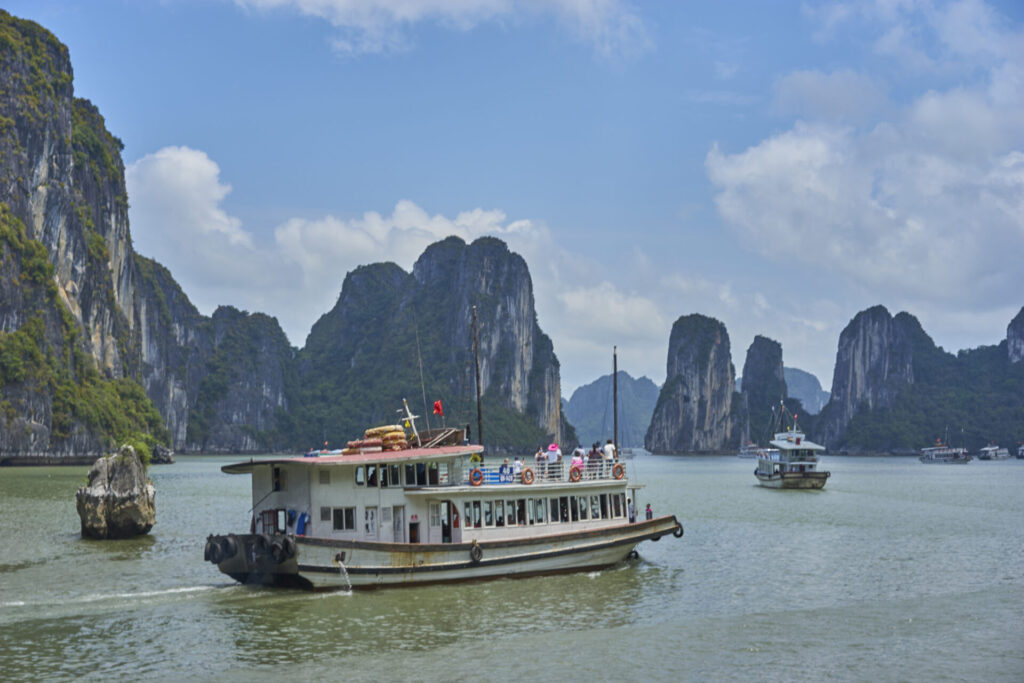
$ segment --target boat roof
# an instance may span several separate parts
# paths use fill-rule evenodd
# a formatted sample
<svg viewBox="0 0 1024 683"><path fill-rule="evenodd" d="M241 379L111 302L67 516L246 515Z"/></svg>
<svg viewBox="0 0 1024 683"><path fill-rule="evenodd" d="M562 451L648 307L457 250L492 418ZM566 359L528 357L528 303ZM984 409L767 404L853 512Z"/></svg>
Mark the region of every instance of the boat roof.
<svg viewBox="0 0 1024 683"><path fill-rule="evenodd" d="M798 431L783 432L776 433L775 438L769 443L774 447L779 449L788 451L793 450L804 450L825 451L825 447L805 439L803 433ZM799 438L799 443L795 440Z"/></svg>
<svg viewBox="0 0 1024 683"><path fill-rule="evenodd" d="M309 457L304 456L275 459L244 461L223 466L222 471L229 474L243 474L250 473L257 467L267 465L338 466L353 466L382 463L396 464L407 462L423 462L442 459L449 460L483 452L483 445L467 445L424 448L414 448L397 451L385 451L364 453L353 455L333 455Z"/></svg>

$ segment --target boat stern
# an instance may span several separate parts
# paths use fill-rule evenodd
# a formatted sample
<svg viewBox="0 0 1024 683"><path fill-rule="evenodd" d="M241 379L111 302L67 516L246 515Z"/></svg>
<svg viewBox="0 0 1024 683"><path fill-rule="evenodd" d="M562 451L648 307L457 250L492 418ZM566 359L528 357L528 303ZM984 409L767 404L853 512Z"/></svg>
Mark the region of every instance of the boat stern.
<svg viewBox="0 0 1024 683"><path fill-rule="evenodd" d="M299 587L308 588L308 582L298 574L298 546L294 536L283 534L264 534L233 534L208 536L204 551L204 559L217 566L219 570L240 583Z"/></svg>

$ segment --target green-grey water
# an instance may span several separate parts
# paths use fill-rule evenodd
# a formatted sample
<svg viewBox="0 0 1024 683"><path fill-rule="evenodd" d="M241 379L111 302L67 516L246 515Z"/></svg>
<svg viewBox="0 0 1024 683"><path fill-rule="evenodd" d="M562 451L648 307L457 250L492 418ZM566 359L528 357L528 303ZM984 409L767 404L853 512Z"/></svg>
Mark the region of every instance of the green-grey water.
<svg viewBox="0 0 1024 683"><path fill-rule="evenodd" d="M150 468L157 490L157 523L150 535L135 540L99 542L80 539L73 492L84 482L86 468L4 468L0 473L0 666L6 679L380 679L813 680L1023 680L1024 672L1024 461L975 462L965 466L926 466L910 458L823 458L833 476L822 492L782 492L754 486L753 461L732 457L682 458L639 456L632 462L646 485L639 504L651 503L657 513L674 513L685 523L685 537L640 545L640 558L601 572L366 592L319 594L238 586L201 559L207 533L246 530L250 500L249 477L223 475L218 468L236 458L180 457L177 465Z"/></svg>

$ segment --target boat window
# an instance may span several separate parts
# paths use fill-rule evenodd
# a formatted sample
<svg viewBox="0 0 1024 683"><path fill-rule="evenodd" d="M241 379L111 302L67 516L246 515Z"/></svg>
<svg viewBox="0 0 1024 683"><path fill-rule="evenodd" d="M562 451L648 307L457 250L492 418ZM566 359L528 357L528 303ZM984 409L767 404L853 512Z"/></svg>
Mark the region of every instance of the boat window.
<svg viewBox="0 0 1024 683"><path fill-rule="evenodd" d="M348 507L344 508L333 508L333 528L336 530L355 530L355 507Z"/></svg>
<svg viewBox="0 0 1024 683"><path fill-rule="evenodd" d="M535 503L533 498L527 499L525 508L526 510L527 521L526 523L530 525L534 525L534 515Z"/></svg>
<svg viewBox="0 0 1024 683"><path fill-rule="evenodd" d="M285 533L286 529L286 511L283 509L273 509L263 511L260 516L260 520L262 527L262 531L266 533Z"/></svg>
<svg viewBox="0 0 1024 683"><path fill-rule="evenodd" d="M377 506L367 506L364 510L364 530L367 535L375 536L377 529Z"/></svg>
<svg viewBox="0 0 1024 683"><path fill-rule="evenodd" d="M405 464L405 482L406 486L416 486L415 468L413 464Z"/></svg>
<svg viewBox="0 0 1024 683"><path fill-rule="evenodd" d="M481 506L480 501L473 501L473 524L474 528L481 528L482 525L481 520Z"/></svg>
<svg viewBox="0 0 1024 683"><path fill-rule="evenodd" d="M439 472L437 462L429 463L427 474L428 476L428 485L435 486L439 485Z"/></svg>
<svg viewBox="0 0 1024 683"><path fill-rule="evenodd" d="M504 505L504 501L499 500L495 502L496 516L496 526L501 527L505 527Z"/></svg>
<svg viewBox="0 0 1024 683"><path fill-rule="evenodd" d="M527 508L525 499L518 499L516 502L516 520L518 525L527 525Z"/></svg>
<svg viewBox="0 0 1024 683"><path fill-rule="evenodd" d="M326 469L321 469L319 472L319 485L330 485L330 471Z"/></svg>
<svg viewBox="0 0 1024 683"><path fill-rule="evenodd" d="M355 468L355 481L356 485L363 486L365 483L365 469L362 465Z"/></svg>
<svg viewBox="0 0 1024 683"><path fill-rule="evenodd" d="M465 524L467 528L472 527L473 525L472 504L467 501L464 505L464 514Z"/></svg>
<svg viewBox="0 0 1024 683"><path fill-rule="evenodd" d="M550 518L551 523L556 523L560 521L560 517L558 503L558 498L550 498Z"/></svg>
<svg viewBox="0 0 1024 683"><path fill-rule="evenodd" d="M332 520L331 512L331 508L328 506L321 506L320 509L320 521L324 522L328 522Z"/></svg>
<svg viewBox="0 0 1024 683"><path fill-rule="evenodd" d="M385 464L378 465L378 469L380 477L380 484L381 488L387 488L389 484L388 475L388 466Z"/></svg>
<svg viewBox="0 0 1024 683"><path fill-rule="evenodd" d="M426 486L427 484L426 463L418 463L415 465L416 469L416 486Z"/></svg>
<svg viewBox="0 0 1024 683"><path fill-rule="evenodd" d="M569 508L571 520L572 522L579 521L578 501L576 496L569 496Z"/></svg>
<svg viewBox="0 0 1024 683"><path fill-rule="evenodd" d="M601 519L601 508L599 496L595 495L590 496L591 512L591 519Z"/></svg>
<svg viewBox="0 0 1024 683"><path fill-rule="evenodd" d="M544 524L546 517L546 500L542 498L536 500L535 509L535 524Z"/></svg>
<svg viewBox="0 0 1024 683"><path fill-rule="evenodd" d="M483 514L484 520L484 526L489 527L494 527L494 505L493 501L485 501Z"/></svg>
<svg viewBox="0 0 1024 683"><path fill-rule="evenodd" d="M589 509L587 496L581 496L579 499L579 516L581 520L588 520L588 509Z"/></svg>
<svg viewBox="0 0 1024 683"><path fill-rule="evenodd" d="M559 504L560 522L569 522L569 507L568 496L563 496L558 499Z"/></svg>
<svg viewBox="0 0 1024 683"><path fill-rule="evenodd" d="M451 479L450 474L451 469L448 463L438 463L439 483L442 485L449 483Z"/></svg>
<svg viewBox="0 0 1024 683"><path fill-rule="evenodd" d="M506 526L516 526L516 514L515 512L516 504L514 500L508 500L505 507L506 513Z"/></svg>
<svg viewBox="0 0 1024 683"><path fill-rule="evenodd" d="M401 486L400 469L399 465L395 464L389 465L389 474L388 479L391 486Z"/></svg>
<svg viewBox="0 0 1024 683"><path fill-rule="evenodd" d="M366 465L367 475L367 479L366 479L368 487L378 487L377 470L377 465Z"/></svg>
<svg viewBox="0 0 1024 683"><path fill-rule="evenodd" d="M272 485L273 491L280 491L284 490L284 474L280 467L274 467L272 474Z"/></svg>
<svg viewBox="0 0 1024 683"><path fill-rule="evenodd" d="M436 527L440 526L441 520L441 505L438 503L433 503L429 505L430 516L429 523L431 527Z"/></svg>
<svg viewBox="0 0 1024 683"><path fill-rule="evenodd" d="M615 494L612 495L613 509L613 517L617 518L622 516L622 506L620 496L621 495Z"/></svg>
<svg viewBox="0 0 1024 683"><path fill-rule="evenodd" d="M601 518L608 519L612 516L609 514L608 499L608 494L600 494L600 502Z"/></svg>

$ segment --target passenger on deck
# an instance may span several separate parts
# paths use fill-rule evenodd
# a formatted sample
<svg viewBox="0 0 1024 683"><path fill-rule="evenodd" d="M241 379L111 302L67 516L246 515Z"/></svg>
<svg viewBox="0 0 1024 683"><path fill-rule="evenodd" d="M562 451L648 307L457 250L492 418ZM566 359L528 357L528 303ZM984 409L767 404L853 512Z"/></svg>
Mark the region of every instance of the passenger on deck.
<svg viewBox="0 0 1024 683"><path fill-rule="evenodd" d="M521 475L523 467L522 457L516 454L513 464L513 475L514 479L518 479Z"/></svg>
<svg viewBox="0 0 1024 683"><path fill-rule="evenodd" d="M646 505L645 516L647 520L649 520L653 519L653 513L650 502Z"/></svg>
<svg viewBox="0 0 1024 683"><path fill-rule="evenodd" d="M579 445L573 452L571 463L571 467L579 470L581 478L584 471L584 457L583 459L584 451Z"/></svg>
<svg viewBox="0 0 1024 683"><path fill-rule="evenodd" d="M562 453L557 443L551 443L548 448L548 479L556 479L560 478L559 474L560 464Z"/></svg>
<svg viewBox="0 0 1024 683"><path fill-rule="evenodd" d="M508 458L505 458L503 464L499 468L499 483L507 483L511 481L512 473Z"/></svg>
<svg viewBox="0 0 1024 683"><path fill-rule="evenodd" d="M588 454L587 465L591 478L600 478L602 475L602 461L603 457L598 442L595 442Z"/></svg>
<svg viewBox="0 0 1024 683"><path fill-rule="evenodd" d="M636 523L636 511L635 506L631 499L632 498L627 498L627 503L628 517L629 523Z"/></svg>

